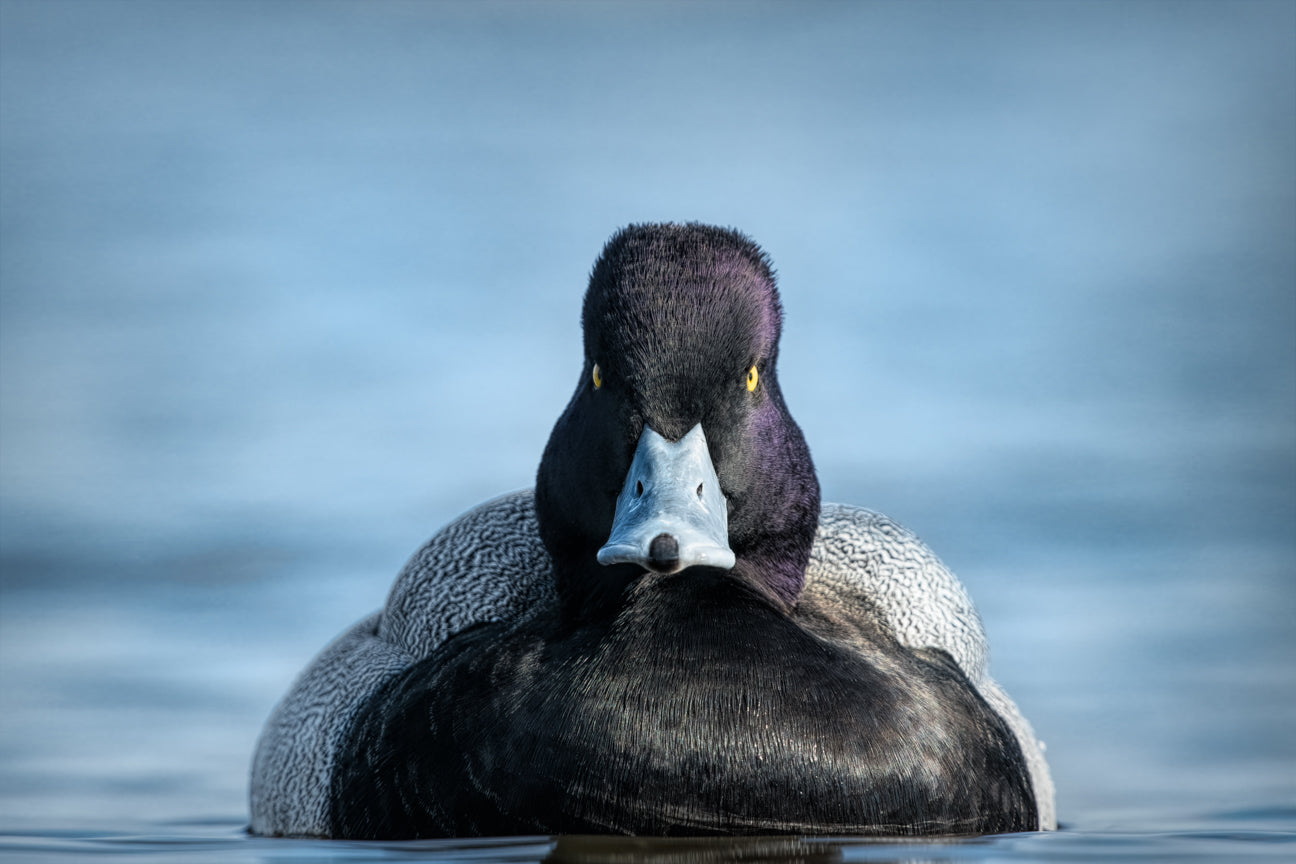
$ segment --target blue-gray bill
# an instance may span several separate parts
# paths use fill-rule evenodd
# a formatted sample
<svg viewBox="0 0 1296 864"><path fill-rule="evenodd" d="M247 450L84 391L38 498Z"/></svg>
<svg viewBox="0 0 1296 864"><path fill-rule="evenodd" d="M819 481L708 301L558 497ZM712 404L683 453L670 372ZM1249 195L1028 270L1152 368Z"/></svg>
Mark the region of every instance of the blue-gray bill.
<svg viewBox="0 0 1296 864"><path fill-rule="evenodd" d="M608 541L596 554L599 564L634 563L656 572L673 573L695 565L731 569L737 560L728 543L727 504L710 457L703 428L699 422L677 442L670 442L650 427L645 425L616 505L613 525Z"/></svg>

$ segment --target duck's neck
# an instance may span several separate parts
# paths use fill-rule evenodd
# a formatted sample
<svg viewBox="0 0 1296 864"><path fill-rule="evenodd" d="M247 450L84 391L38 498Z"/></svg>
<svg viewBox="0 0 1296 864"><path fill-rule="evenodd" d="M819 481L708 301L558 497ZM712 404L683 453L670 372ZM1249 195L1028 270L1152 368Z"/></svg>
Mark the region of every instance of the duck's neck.
<svg viewBox="0 0 1296 864"><path fill-rule="evenodd" d="M819 521L820 497L817 480L812 471L787 479L775 505L760 501L754 512L736 508L731 516L730 540L738 559L733 574L789 607L795 605L804 587L806 571Z"/></svg>
<svg viewBox="0 0 1296 864"><path fill-rule="evenodd" d="M598 565L591 554L587 565L555 557L555 585L560 604L561 618L565 625L572 628L615 618L624 606L630 593L643 574L643 569L633 564Z"/></svg>
<svg viewBox="0 0 1296 864"><path fill-rule="evenodd" d="M804 586L806 568L809 556L809 545L801 555L799 550L795 557L785 555L781 556L741 558L729 575L746 583L759 593L770 598L779 608L790 609L796 605Z"/></svg>

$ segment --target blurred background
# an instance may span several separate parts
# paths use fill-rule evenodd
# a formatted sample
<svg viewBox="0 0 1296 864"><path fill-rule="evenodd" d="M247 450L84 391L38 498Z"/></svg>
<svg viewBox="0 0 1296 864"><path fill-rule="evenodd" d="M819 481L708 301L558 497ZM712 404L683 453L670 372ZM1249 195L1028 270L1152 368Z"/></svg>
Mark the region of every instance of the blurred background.
<svg viewBox="0 0 1296 864"><path fill-rule="evenodd" d="M992 667L1048 744L1063 825L1083 833L1296 827L1296 3L1247 0L1232 3L122 2L118 0L0 0L0 830L23 833L246 822L246 771L260 725L298 670L336 632L380 604L402 562L440 525L488 497L531 485L542 448L581 371L579 305L590 266L609 234L630 221L695 220L737 227L763 245L777 265L786 313L780 380L814 453L826 499L880 509L919 533L967 583L991 634Z"/></svg>

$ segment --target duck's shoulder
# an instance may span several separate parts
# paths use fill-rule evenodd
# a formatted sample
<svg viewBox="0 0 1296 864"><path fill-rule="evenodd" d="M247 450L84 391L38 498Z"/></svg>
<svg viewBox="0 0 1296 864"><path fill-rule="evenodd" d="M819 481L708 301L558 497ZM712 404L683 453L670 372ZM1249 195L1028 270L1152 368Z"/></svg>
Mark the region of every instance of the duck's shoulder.
<svg viewBox="0 0 1296 864"><path fill-rule="evenodd" d="M879 614L901 644L913 648L935 648L947 651L971 681L978 681L985 675L988 649L982 622L968 594L958 579L915 534L879 512L848 505L824 503L807 570L804 596L809 602L844 615Z"/></svg>
<svg viewBox="0 0 1296 864"><path fill-rule="evenodd" d="M378 636L380 613L374 613L359 621L327 645L301 672L270 715L259 738L253 760L249 792L251 831L261 835L322 837L328 835L329 782L336 752L359 706L364 704L387 682L409 667L415 659Z"/></svg>
<svg viewBox="0 0 1296 864"><path fill-rule="evenodd" d="M1010 726L1028 763L1042 830L1057 828L1053 785L1042 747L1030 725L1007 693L990 676L988 670L988 643L982 623L968 592L946 565L915 534L884 515L871 510L840 504L823 504L807 573L803 601L811 606L811 613L847 619L878 615L901 644L909 648L932 648L947 651L992 710Z"/></svg>
<svg viewBox="0 0 1296 864"><path fill-rule="evenodd" d="M347 732L374 694L458 633L482 622L513 620L553 595L551 562L538 536L533 493L529 490L500 497L475 508L442 529L412 556L397 578L384 609L360 621L323 649L298 677L266 722L254 757L250 790L250 807L254 834L324 836L329 834L329 788L338 753Z"/></svg>
<svg viewBox="0 0 1296 864"><path fill-rule="evenodd" d="M444 527L414 554L398 576L387 598L378 635L416 658L424 658L456 633L480 623L511 620L555 598L552 561L539 536L534 491L529 489L505 495L478 506Z"/></svg>

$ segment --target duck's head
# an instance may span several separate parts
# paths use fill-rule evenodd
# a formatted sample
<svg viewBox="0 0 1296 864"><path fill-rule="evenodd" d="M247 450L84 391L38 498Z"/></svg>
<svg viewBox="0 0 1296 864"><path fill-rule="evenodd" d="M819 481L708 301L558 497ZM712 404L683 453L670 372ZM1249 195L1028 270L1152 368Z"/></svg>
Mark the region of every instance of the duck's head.
<svg viewBox="0 0 1296 864"><path fill-rule="evenodd" d="M632 225L612 237L594 266L583 305L584 364L576 392L552 431L537 477L537 506L541 535L554 560L560 597L574 612L614 604L628 586L648 572L688 576L698 568L727 572L780 602L794 604L801 589L818 518L819 488L808 449L780 394L776 366L782 312L769 259L752 241L737 232L701 225Z"/></svg>

